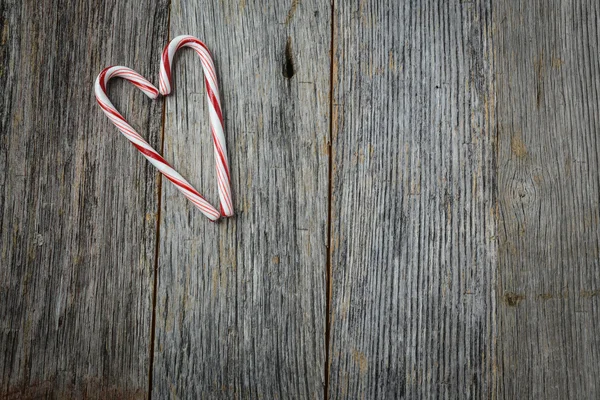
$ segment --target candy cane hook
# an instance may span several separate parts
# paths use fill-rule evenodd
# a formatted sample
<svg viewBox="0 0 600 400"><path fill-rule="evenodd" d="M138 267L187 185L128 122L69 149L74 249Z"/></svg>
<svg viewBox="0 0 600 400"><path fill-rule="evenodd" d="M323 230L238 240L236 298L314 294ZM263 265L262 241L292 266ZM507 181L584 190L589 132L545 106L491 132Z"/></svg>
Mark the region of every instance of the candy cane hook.
<svg viewBox="0 0 600 400"><path fill-rule="evenodd" d="M221 214L228 217L233 215L233 209L228 161L223 126L223 119L217 79L215 68L211 54L205 44L195 37L184 35L175 38L166 46L163 52L160 69L159 84L161 94L166 96L171 92L172 80L172 61L177 50L183 47L189 47L195 50L200 57L204 73L209 109L209 119L212 133L216 163L216 168Z"/></svg>
<svg viewBox="0 0 600 400"><path fill-rule="evenodd" d="M220 217L220 213L209 203L178 173L165 161L161 155L157 152L128 124L124 118L116 109L106 94L106 85L111 78L118 77L122 78L130 82L141 90L152 99L156 99L159 93L157 88L139 74L129 68L118 66L113 66L105 69L99 74L95 82L95 94L97 101L104 112L108 117L128 140L168 179L204 214L211 220L216 222Z"/></svg>

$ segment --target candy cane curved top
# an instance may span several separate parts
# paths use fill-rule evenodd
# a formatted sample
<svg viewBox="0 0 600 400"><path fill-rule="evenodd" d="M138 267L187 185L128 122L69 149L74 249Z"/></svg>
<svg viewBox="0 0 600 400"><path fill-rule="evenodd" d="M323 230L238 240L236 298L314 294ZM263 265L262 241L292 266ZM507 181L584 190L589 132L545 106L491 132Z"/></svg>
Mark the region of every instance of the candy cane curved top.
<svg viewBox="0 0 600 400"><path fill-rule="evenodd" d="M233 208L230 181L230 176L223 125L223 117L215 68L211 54L205 44L193 36L183 35L175 38L165 47L162 56L159 79L160 94L167 95L171 92L172 82L172 61L177 50L183 47L189 47L196 51L201 60L204 73L209 109L209 117L213 140L216 163L216 169L221 213L225 216L233 216Z"/></svg>
<svg viewBox="0 0 600 400"><path fill-rule="evenodd" d="M98 76L95 82L95 94L97 101L104 112L108 117L128 140L168 179L204 214L211 220L216 222L220 217L220 213L209 203L178 173L166 162L161 155L157 152L128 124L124 118L116 109L106 94L106 85L111 78L118 77L125 79L143 91L146 95L152 99L156 99L159 93L158 89L136 72L128 68L119 66L112 66L104 69Z"/></svg>

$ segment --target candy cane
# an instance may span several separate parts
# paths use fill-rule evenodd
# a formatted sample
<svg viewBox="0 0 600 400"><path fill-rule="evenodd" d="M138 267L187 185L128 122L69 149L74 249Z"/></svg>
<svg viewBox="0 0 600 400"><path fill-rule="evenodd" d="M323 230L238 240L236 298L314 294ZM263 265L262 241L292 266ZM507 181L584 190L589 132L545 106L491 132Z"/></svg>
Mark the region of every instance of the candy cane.
<svg viewBox="0 0 600 400"><path fill-rule="evenodd" d="M109 80L114 77L120 77L130 82L141 90L152 99L156 99L159 93L157 88L136 72L128 68L119 66L112 66L104 69L98 76L95 82L95 94L97 101L104 112L108 117L128 140L168 179L204 214L211 220L216 222L220 217L220 213L209 203L178 173L165 161L161 155L157 152L128 124L124 118L116 109L106 94L106 86Z"/></svg>
<svg viewBox="0 0 600 400"><path fill-rule="evenodd" d="M230 175L223 126L222 111L216 74L212 57L206 45L195 37L184 35L175 38L166 46L163 52L160 69L159 84L161 94L166 95L170 94L172 83L172 61L177 50L183 47L189 47L195 50L200 57L204 73L209 109L209 119L212 132L216 162L216 170L221 213L226 216L233 216L233 208L230 181Z"/></svg>

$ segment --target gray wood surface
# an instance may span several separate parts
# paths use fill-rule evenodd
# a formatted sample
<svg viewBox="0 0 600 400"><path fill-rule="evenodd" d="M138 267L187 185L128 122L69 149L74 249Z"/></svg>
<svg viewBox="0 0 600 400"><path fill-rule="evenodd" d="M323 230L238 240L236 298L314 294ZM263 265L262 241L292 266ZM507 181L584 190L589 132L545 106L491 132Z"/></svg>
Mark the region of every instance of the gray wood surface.
<svg viewBox="0 0 600 400"><path fill-rule="evenodd" d="M498 188L499 210L498 220L499 280L498 288L499 334L498 342L499 364L499 398L587 399L600 398L599 366L600 362L600 232L599 228L600 146L599 140L600 112L599 90L600 78L600 6L597 1L500 1L494 7L498 135Z"/></svg>
<svg viewBox="0 0 600 400"><path fill-rule="evenodd" d="M423 1L407 2L360 2L336 2L334 33L334 112L333 116L332 299L329 398L488 398L493 394L495 307L495 243L494 196L495 172L491 30L491 11L489 1Z"/></svg>
<svg viewBox="0 0 600 400"><path fill-rule="evenodd" d="M414 0L410 2L295 0L280 2L162 0L158 2L0 1L0 398L348 398L495 398L600 399L600 304L600 98L600 6L594 0ZM197 35L212 49L219 76L236 216L211 224L124 139L96 106L91 84L105 65L131 66L157 85L160 54L169 37L181 34ZM110 84L109 96L135 128L213 203L218 199L203 77L199 58L187 48L174 59L175 88L170 98L150 102L140 91L118 80Z"/></svg>
<svg viewBox="0 0 600 400"><path fill-rule="evenodd" d="M1 1L0 103L0 398L144 398L148 387L150 333L153 275L155 257L157 196L156 173L98 109L91 88L96 76L108 64L126 64L151 77L157 74L160 48L166 39L167 2L143 6L141 1L125 4L112 0L93 6L87 1L38 2ZM115 104L154 145L158 143L161 121L160 103L152 103L138 90L129 85L116 83L110 85L109 93Z"/></svg>
<svg viewBox="0 0 600 400"><path fill-rule="evenodd" d="M170 183L163 181L161 204L153 391L153 398L323 398L324 373L326 237L327 233L330 36L330 5L326 0L267 4L248 2L174 1L171 10L171 37L185 33L202 38L213 52L220 80L236 216L217 224L209 223ZM184 49L174 62L175 89L166 106L165 155L209 200L217 201L213 154L205 92L200 61L193 51Z"/></svg>

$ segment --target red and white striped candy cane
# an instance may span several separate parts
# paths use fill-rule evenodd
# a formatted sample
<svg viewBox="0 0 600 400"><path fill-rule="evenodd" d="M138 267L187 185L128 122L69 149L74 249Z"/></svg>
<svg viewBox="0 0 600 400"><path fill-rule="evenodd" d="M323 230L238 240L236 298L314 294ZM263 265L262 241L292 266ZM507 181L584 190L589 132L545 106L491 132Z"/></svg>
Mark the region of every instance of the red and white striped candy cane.
<svg viewBox="0 0 600 400"><path fill-rule="evenodd" d="M152 99L156 99L159 93L158 89L136 72L128 68L119 66L107 67L100 73L95 82L95 96L101 108L108 117L128 140L168 179L204 214L211 220L216 222L220 217L220 213L209 203L178 173L167 163L159 153L155 150L128 124L124 118L116 109L106 94L106 85L111 78L118 77L125 79L143 91L146 95Z"/></svg>
<svg viewBox="0 0 600 400"><path fill-rule="evenodd" d="M166 95L170 94L172 85L172 61L177 50L183 47L190 47L199 55L204 73L209 107L209 119L212 132L216 162L216 168L221 214L228 217L234 215L230 182L230 176L223 125L223 119L216 72L212 57L206 45L197 38L186 35L175 37L166 47L163 52L160 69L159 86L161 94Z"/></svg>

